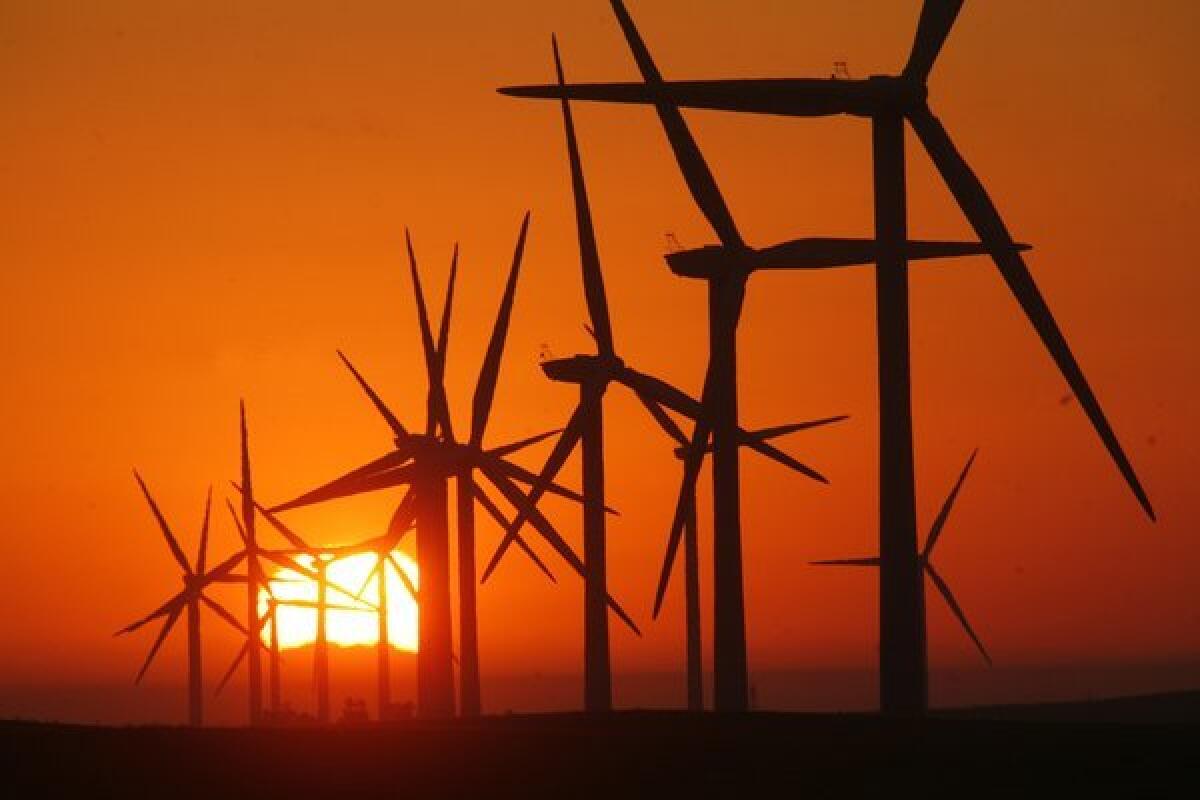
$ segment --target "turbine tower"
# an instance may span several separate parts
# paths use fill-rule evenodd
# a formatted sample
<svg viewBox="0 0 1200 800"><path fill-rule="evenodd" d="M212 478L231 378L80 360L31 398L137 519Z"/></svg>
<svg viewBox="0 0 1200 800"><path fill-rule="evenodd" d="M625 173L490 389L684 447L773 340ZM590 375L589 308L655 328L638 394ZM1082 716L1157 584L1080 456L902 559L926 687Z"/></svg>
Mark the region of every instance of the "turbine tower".
<svg viewBox="0 0 1200 800"><path fill-rule="evenodd" d="M706 274L717 264L745 269L747 258L797 262L794 243L760 251L744 245L677 109L682 107L801 117L847 114L871 120L873 129L876 236L869 248L876 275L880 434L880 691L884 712L917 716L927 709L919 555L917 550L909 356L907 264L925 252L908 240L903 130L907 120L1074 393L1116 465L1148 516L1154 518L1150 502L1021 255L1026 247L1016 244L983 186L928 105L926 84L934 63L963 4L963 0L925 0L909 62L900 76L875 76L864 80L784 79L667 82L660 78L621 1L611 1L643 73L643 82L531 87L501 90L508 94L654 105L670 137L692 194L718 233L722 247L670 256L673 268L690 265ZM714 466L717 555L716 675L718 707L745 708L744 629L741 625L739 532L736 513L736 451L730 452L729 419L736 408L733 337L744 279L725 277L727 300L710 299L710 369L704 396L716 419ZM805 266L843 266L862 262L829 257ZM937 255L970 254L954 248L937 247ZM682 530L682 501L672 536ZM732 598L721 611L723 593ZM710 288L722 280L710 278Z"/></svg>

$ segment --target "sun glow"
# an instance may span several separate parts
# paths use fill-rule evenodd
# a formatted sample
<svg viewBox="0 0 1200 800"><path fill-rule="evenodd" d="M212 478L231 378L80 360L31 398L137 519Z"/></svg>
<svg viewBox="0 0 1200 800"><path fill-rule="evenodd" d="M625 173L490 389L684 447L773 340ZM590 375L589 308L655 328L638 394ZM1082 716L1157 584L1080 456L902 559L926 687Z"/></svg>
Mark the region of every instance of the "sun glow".
<svg viewBox="0 0 1200 800"><path fill-rule="evenodd" d="M330 607L326 613L327 636L330 643L342 646L375 646L379 640L379 622L376 610L367 604L379 605L379 578L371 573L379 562L376 554L362 553L330 561L327 571L329 582L354 595L361 590L362 603L330 586L326 599ZM292 569L280 568L269 578L270 588L278 603L279 646L284 650L312 645L316 640L318 587L316 581ZM393 564L385 564L389 643L397 649L414 653L417 648L417 604ZM400 551L393 551L392 558L415 588L418 580L417 566L411 557ZM271 594L264 589L259 595L259 612L266 615L269 611ZM269 621L262 630L263 644L270 645L272 625ZM296 561L310 569L315 561L311 556L299 556Z"/></svg>

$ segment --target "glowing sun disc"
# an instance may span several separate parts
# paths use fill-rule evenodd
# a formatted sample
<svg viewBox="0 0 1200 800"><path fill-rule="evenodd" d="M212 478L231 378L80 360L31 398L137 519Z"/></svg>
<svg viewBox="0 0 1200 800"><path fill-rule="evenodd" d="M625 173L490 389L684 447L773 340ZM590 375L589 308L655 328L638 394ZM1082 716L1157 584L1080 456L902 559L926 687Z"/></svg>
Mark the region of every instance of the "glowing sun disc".
<svg viewBox="0 0 1200 800"><path fill-rule="evenodd" d="M369 575L379 562L376 554L364 553L331 561L327 569L328 581L354 593L366 585L360 596L365 603L360 603L331 588L327 593L327 602L332 605L359 607L353 610L346 608L331 608L326 611L327 638L330 643L345 647L378 645L379 623L377 612L366 603L377 605L379 601L378 577ZM318 596L317 582L291 569L278 568L269 579L270 587L279 603L276 613L279 629L279 644L282 650L311 646L316 640L317 610L311 607L288 605L289 601L315 603ZM417 651L417 604L393 566L388 563L385 568L388 611L387 639L393 648L410 652ZM417 566L410 556L397 550L392 553L393 559L405 573L415 588L418 584ZM259 614L267 614L270 595L264 588L259 594ZM295 560L309 569L315 561L311 556L297 556ZM269 621L262 630L263 643L270 646L271 626Z"/></svg>

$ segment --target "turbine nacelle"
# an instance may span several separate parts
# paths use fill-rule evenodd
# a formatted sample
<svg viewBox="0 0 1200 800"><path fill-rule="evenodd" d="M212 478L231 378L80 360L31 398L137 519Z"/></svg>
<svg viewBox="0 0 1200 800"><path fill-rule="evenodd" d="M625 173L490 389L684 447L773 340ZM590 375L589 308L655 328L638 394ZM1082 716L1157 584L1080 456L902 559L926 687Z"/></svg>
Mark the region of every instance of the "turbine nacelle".
<svg viewBox="0 0 1200 800"><path fill-rule="evenodd" d="M614 378L625 366L623 361L614 355L590 355L583 354L547 361L541 365L544 372L549 379L557 382L577 384L598 383L606 383Z"/></svg>

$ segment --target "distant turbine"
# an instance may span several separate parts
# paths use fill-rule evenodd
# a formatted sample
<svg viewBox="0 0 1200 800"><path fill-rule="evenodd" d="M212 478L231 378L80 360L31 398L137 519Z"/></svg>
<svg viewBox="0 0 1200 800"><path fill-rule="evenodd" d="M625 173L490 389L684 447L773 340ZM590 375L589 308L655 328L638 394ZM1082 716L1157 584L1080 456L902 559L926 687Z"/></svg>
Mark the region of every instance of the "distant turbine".
<svg viewBox="0 0 1200 800"><path fill-rule="evenodd" d="M736 333L743 306L747 278L757 269L816 269L869 264L881 258L885 249L874 240L813 238L801 239L761 250L749 246L738 229L711 172L681 114L677 84L664 81L622 1L612 0L612 6L642 75L643 83L509 88L500 91L514 96L645 103L654 105L691 195L721 240L721 246L666 257L675 273L707 280L709 292L709 365L702 394L707 416L694 429L691 451L679 496L668 549L674 552L682 538L688 503L701 469L703 444L713 437L714 551L714 679L717 710L742 711L749 707L741 546L739 448L736 379ZM990 248L978 243L907 241L904 237L894 248L913 260L986 253Z"/></svg>
<svg viewBox="0 0 1200 800"><path fill-rule="evenodd" d="M695 489L694 484L685 506L682 543L684 551L685 618L688 708L692 711L700 711L704 709L701 615L699 576L698 530ZM652 404L647 407L666 434L676 441L675 455L685 470L692 442L673 419L658 406ZM847 420L847 415L774 427L749 432L747 439L762 442L792 433L836 423ZM666 577L660 582L653 613L656 619L659 615L678 549L668 549L661 574ZM710 444L704 448L704 452L711 452Z"/></svg>
<svg viewBox="0 0 1200 800"><path fill-rule="evenodd" d="M935 586L952 612L987 663L991 665L992 661L980 639L968 621L966 616L946 582L934 567L931 560L933 550L941 534L949 514L978 453L978 449L972 453L954 486L944 502L930 529L925 545L919 556L920 568ZM879 567L881 562L879 557L831 560L811 562L815 565L825 566ZM926 625L924 591L922 583L920 601L922 612L922 628ZM925 634L922 630L922 641L926 640Z"/></svg>
<svg viewBox="0 0 1200 800"><path fill-rule="evenodd" d="M155 611L118 631L117 636L133 632L154 620L166 617L144 663L136 676L135 683L140 683L169 633L183 613L187 613L188 693L189 725L200 726L203 722L202 644L200 633L200 605L204 605L233 627L243 632L246 630L234 616L205 593L206 588L227 578L241 559L241 554L231 557L210 571L206 571L206 564L212 493L209 488L200 536L198 553L194 567L188 560L141 476L135 470L134 475L147 501L173 557L182 571L183 588Z"/></svg>

